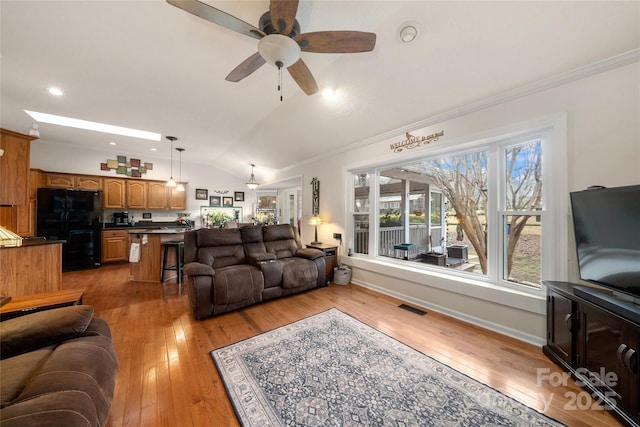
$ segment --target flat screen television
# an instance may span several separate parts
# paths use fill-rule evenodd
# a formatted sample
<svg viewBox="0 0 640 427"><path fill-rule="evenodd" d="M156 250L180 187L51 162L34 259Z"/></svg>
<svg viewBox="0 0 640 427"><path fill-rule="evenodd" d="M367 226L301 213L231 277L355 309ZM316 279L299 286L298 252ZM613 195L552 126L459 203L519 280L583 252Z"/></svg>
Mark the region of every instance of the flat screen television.
<svg viewBox="0 0 640 427"><path fill-rule="evenodd" d="M616 291L622 292L636 298L640 298L640 185L613 188L593 187L583 191L574 192L570 194L579 272L581 279Z"/></svg>

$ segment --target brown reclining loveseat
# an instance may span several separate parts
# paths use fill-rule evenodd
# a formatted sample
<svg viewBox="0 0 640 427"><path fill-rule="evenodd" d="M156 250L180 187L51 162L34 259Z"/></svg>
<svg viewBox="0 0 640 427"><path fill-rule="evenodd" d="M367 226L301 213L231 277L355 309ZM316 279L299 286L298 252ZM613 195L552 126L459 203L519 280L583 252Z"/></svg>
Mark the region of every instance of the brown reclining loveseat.
<svg viewBox="0 0 640 427"><path fill-rule="evenodd" d="M324 253L320 250L302 247L296 228L288 224L284 225L258 226L230 229L200 229L187 232L184 237L184 272L187 276L186 282L190 304L195 318L201 319L241 308L253 304L325 285L326 275Z"/></svg>
<svg viewBox="0 0 640 427"><path fill-rule="evenodd" d="M8 427L36 426L99 427L106 424L113 399L118 362L111 336L111 331L106 321L93 316L93 307L85 305L77 305L38 312L0 322L0 425Z"/></svg>

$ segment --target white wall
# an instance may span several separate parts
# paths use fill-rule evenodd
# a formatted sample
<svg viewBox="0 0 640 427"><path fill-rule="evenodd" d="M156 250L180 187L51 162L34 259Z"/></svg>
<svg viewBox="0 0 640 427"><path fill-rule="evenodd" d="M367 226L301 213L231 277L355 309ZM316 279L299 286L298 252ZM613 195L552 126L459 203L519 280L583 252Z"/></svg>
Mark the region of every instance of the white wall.
<svg viewBox="0 0 640 427"><path fill-rule="evenodd" d="M564 112L567 116L568 155L567 174L569 191L584 189L588 185L620 186L640 183L640 64L634 63L482 109L475 108L473 112L455 118L439 121L425 117L431 125L420 128L407 125L394 133L364 141L356 141L350 148L274 173L271 183L294 176L301 176L303 195L302 237L304 242L312 240L313 228L306 223L311 216L310 182L314 176L320 180L320 213L325 223L318 227L319 239L326 243L339 243L332 238L333 233L341 233L346 237L346 193L351 183L347 181L347 170L357 166L404 160L389 149L389 143L403 140L405 130L420 136L443 130L446 136L415 153L404 154L421 156L441 146L449 146L488 133L492 130ZM544 343L546 328L544 297L492 287L485 284L468 285L440 273L430 274L381 262L351 257L344 260L354 266L353 281L417 304L538 344ZM77 150L39 140L32 144L31 167L51 171L104 175L99 169L99 163L118 154L129 155L125 152L102 152ZM188 182L188 210L197 216L201 202L195 200L195 188L205 188L214 196L213 190L244 191L246 201L242 204L246 222L250 219L254 195L244 185L245 177L235 177L209 166L183 163L182 178ZM154 170L144 178L162 180L169 177L169 161L154 159ZM578 280L574 248L570 245L567 263L570 280ZM569 241L572 246L571 236L558 236ZM346 247L341 247L340 255L346 255Z"/></svg>
<svg viewBox="0 0 640 427"><path fill-rule="evenodd" d="M492 130L560 113L567 114L568 163L566 167L569 191L579 190L595 184L610 186L640 184L640 64L634 63L528 95L451 119L418 129L409 127L398 129L397 135L353 143L353 148L282 171L287 174L301 174L303 183L309 183L315 175L320 181L320 213L325 223L318 228L320 241L337 243L331 233L340 232L346 237L345 193L351 184L347 179L346 170L359 166L402 160L401 156L390 151L389 143L403 140L405 130L419 136L445 130L445 138L405 155L422 156L434 150L485 135ZM440 274L428 274L351 256L343 261L354 265L352 281L413 302L485 326L530 342L541 344L545 341L546 329L544 297L496 289L489 287L466 285ZM309 237L313 232L306 223L311 214L310 185L303 185L305 205L303 211L303 232ZM557 238L569 240L569 257L567 261L570 280L578 280L572 237L565 235Z"/></svg>
<svg viewBox="0 0 640 427"><path fill-rule="evenodd" d="M140 159L140 155L132 155L122 150L115 148L111 151L84 150L48 141L44 138L31 143L31 168L40 169L47 171L120 177L125 176L116 174L114 170L108 171L100 171L100 164L109 159L115 159L117 154ZM216 195L233 197L235 191L243 191L245 195L245 202L234 202L234 206L242 207L244 217L241 222L251 222L253 203L253 192L245 186L246 177L240 178L229 174L213 166L185 163L183 159L181 175L182 181L186 182L187 200L187 211L191 213L191 218L195 221L199 221L200 206L208 205L208 201L195 199L195 188L208 189L209 196ZM153 162L153 169L142 176L143 179L156 180L167 180L171 174L169 159L155 158L141 158L142 162ZM153 221L176 221L176 212L168 211L153 211ZM173 177L178 180L177 168L178 164L174 156ZM136 210L136 220L142 219L141 210L139 216Z"/></svg>

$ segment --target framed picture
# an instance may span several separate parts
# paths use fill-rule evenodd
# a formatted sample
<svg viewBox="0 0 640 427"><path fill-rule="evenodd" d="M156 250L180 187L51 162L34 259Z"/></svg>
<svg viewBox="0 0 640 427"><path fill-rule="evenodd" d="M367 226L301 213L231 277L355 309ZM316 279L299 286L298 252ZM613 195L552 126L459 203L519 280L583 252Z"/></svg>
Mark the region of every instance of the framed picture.
<svg viewBox="0 0 640 427"><path fill-rule="evenodd" d="M237 191L235 192L234 193L234 201L238 201L243 202L244 200L244 192Z"/></svg>
<svg viewBox="0 0 640 427"><path fill-rule="evenodd" d="M221 206L221 197L219 196L210 196L209 199L209 205L213 207L217 207Z"/></svg>
<svg viewBox="0 0 640 427"><path fill-rule="evenodd" d="M223 206L226 207L232 207L233 205L233 198L231 197L223 197Z"/></svg>
<svg viewBox="0 0 640 427"><path fill-rule="evenodd" d="M198 200L208 200L208 189L196 189L195 192L195 199Z"/></svg>

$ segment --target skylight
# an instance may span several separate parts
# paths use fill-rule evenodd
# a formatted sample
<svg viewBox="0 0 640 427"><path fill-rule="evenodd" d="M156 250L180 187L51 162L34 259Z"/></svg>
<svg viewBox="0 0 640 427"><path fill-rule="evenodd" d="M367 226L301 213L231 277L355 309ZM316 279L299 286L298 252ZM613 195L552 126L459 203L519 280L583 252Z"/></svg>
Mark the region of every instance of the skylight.
<svg viewBox="0 0 640 427"><path fill-rule="evenodd" d="M160 141L161 137L160 133L151 132L129 128L111 125L95 122L54 115L45 113L23 110L36 121L46 123L70 127L106 133L132 137L156 141Z"/></svg>

